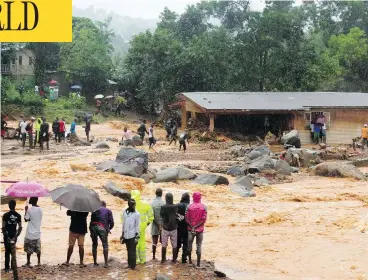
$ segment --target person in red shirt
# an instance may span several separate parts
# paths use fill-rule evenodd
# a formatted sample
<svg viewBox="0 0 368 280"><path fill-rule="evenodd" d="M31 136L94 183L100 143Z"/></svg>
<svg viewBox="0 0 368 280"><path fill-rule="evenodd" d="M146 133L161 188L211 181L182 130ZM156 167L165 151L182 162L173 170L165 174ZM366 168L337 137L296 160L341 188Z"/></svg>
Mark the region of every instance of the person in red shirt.
<svg viewBox="0 0 368 280"><path fill-rule="evenodd" d="M63 140L65 137L65 130L66 132L65 124L65 120L66 119L62 118L59 123L60 127L59 128L59 144L62 138Z"/></svg>

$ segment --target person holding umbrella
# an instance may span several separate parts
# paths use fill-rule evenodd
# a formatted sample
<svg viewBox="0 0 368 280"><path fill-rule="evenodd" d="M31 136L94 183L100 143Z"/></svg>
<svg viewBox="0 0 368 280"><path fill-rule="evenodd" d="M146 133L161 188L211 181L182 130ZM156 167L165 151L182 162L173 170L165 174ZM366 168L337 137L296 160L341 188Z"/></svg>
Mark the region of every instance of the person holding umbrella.
<svg viewBox="0 0 368 280"><path fill-rule="evenodd" d="M41 264L41 226L43 214L43 210L39 206L37 203L38 201L38 197L30 197L29 202L32 206L29 210L27 205L25 208L25 212L24 219L28 224L25 236L24 243L24 250L27 255L27 261L26 266L30 267L31 265L30 259L32 254L37 253L38 265L39 267Z"/></svg>
<svg viewBox="0 0 368 280"><path fill-rule="evenodd" d="M81 212L68 210L66 214L71 217L71 221L69 229L70 230L69 235L69 245L67 253L67 261L62 265L69 266L70 259L73 252L73 249L76 241L78 240L79 253L80 261L80 267L85 267L87 266L83 263L84 255L84 245L85 235L87 232L87 218L89 213L87 212Z"/></svg>

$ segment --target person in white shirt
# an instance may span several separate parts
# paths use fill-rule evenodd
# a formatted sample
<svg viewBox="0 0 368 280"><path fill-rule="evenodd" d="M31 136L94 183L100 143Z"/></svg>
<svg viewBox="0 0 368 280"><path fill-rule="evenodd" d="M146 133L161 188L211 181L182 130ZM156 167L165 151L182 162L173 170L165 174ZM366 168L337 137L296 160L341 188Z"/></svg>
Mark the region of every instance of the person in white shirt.
<svg viewBox="0 0 368 280"><path fill-rule="evenodd" d="M18 129L17 129L19 133L18 136L17 141L19 141L22 137L21 129L24 122L24 116L22 115L21 114L20 119L18 123Z"/></svg>
<svg viewBox="0 0 368 280"><path fill-rule="evenodd" d="M133 135L132 131L127 129L127 127L124 127L124 130L122 139L121 143L125 145L123 146L132 146L134 147Z"/></svg>
<svg viewBox="0 0 368 280"><path fill-rule="evenodd" d="M27 121L23 121L21 125L21 132L20 130L22 141L22 145L24 149L26 141L27 135L27 130L26 130L28 123Z"/></svg>
<svg viewBox="0 0 368 280"><path fill-rule="evenodd" d="M126 244L127 251L128 255L128 268L134 270L136 266L136 247L139 239L140 225L140 216L139 212L135 210L136 204L135 199L130 199L128 202L128 207L123 213L122 219L123 223L122 231L122 235L120 239L122 244Z"/></svg>
<svg viewBox="0 0 368 280"><path fill-rule="evenodd" d="M153 126L154 126L152 123L149 129L149 149L153 148L154 144L155 146L156 141L153 135Z"/></svg>
<svg viewBox="0 0 368 280"><path fill-rule="evenodd" d="M38 265L41 265L41 239L40 241L41 235L41 227L43 212L41 208L37 205L38 199L37 197L31 197L29 202L32 206L29 210L27 205L25 208L25 217L24 215L25 222L28 222L28 224L25 236L24 245L24 250L27 255L27 261L26 266L31 266L30 258L33 253L37 254L38 261Z"/></svg>

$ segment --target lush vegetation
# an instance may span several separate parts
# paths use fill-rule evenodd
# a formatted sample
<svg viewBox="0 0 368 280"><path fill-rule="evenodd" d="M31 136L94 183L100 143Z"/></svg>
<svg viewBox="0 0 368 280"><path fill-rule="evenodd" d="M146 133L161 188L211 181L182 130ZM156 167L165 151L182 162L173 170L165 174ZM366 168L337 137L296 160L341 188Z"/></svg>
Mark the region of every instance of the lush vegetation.
<svg viewBox="0 0 368 280"><path fill-rule="evenodd" d="M173 101L177 93L185 91L368 91L368 2L360 1L305 1L300 5L296 5L291 1L266 2L266 7L260 12L251 10L248 1L204 1L195 5L190 5L183 14L179 15L167 9L162 12L155 31L148 30L135 36L126 55L122 57L117 46L113 49L114 33L110 30L111 17L102 22L95 22L86 18L73 18L73 43L32 43L26 45L35 52L35 77L37 85L45 82L45 71L51 69L60 69L66 71L69 82L83 85L82 95L91 100L95 94L103 93L108 86L108 78L119 82L119 90L127 90L133 94L134 103L137 109L149 113ZM14 94L14 88L4 85L6 97L2 98L2 102L21 102ZM76 103L72 100L60 100L60 106L66 110ZM3 59L11 59L13 45L7 44ZM40 102L29 98L33 104Z"/></svg>
<svg viewBox="0 0 368 280"><path fill-rule="evenodd" d="M189 6L184 14L178 15L167 9L163 11L155 32L148 31L140 34L133 39L124 63L124 85L134 92L140 105L149 110L160 102L166 104L172 101L176 93L187 91L368 91L368 47L367 43L368 21L368 2L358 1L329 1L321 2L307 1L296 7L292 1L267 2L265 9L261 12L250 11L248 1L205 1L195 5Z"/></svg>

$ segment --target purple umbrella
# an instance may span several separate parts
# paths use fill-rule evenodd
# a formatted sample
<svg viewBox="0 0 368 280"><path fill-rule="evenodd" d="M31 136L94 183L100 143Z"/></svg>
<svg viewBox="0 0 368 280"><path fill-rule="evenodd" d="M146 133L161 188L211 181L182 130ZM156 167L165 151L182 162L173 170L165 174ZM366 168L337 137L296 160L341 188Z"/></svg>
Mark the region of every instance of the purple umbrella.
<svg viewBox="0 0 368 280"><path fill-rule="evenodd" d="M26 197L24 198L33 197L44 197L49 196L49 192L45 187L40 184L36 182L31 182L25 181L27 182L18 182L12 185L4 191L8 196L15 197Z"/></svg>

